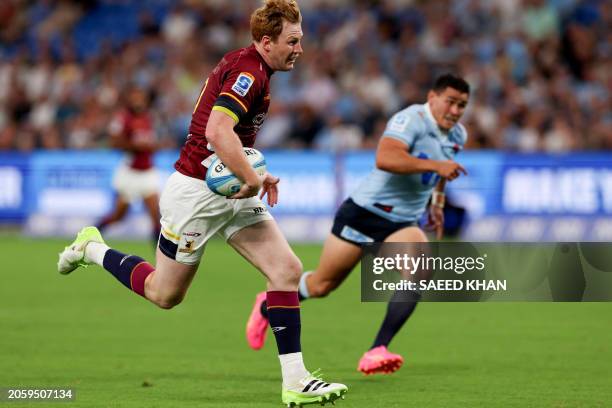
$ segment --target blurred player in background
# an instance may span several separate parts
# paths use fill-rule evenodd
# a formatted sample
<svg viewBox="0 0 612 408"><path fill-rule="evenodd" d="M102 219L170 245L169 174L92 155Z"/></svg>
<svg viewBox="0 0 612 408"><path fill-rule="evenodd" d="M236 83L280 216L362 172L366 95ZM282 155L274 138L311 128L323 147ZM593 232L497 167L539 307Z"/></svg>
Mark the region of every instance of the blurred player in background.
<svg viewBox="0 0 612 408"><path fill-rule="evenodd" d="M82 230L75 241L61 253L58 268L60 273L67 274L80 266L95 264L102 266L130 289L162 308L170 309L182 301L196 272L208 239L217 233L225 238L230 245L266 276L268 283L267 301L269 322L276 337L282 374L282 402L288 405L301 405L331 401L341 397L347 390L346 385L326 382L306 369L302 357L300 339L301 326L298 287L302 266L261 200L265 194L271 207L277 202L279 179L269 174L260 179L248 162L242 147L252 147L259 129L265 118L270 101L269 80L274 71L290 71L303 52L301 45L302 32L300 11L295 0L267 0L251 17L252 45L226 54L206 80L193 112L188 138L175 165L176 172L170 176L160 200L162 230L159 239L155 267L139 257L122 253L107 246L96 228L89 227ZM228 199L209 190L204 181L207 169L216 154L244 184L240 191Z"/></svg>
<svg viewBox="0 0 612 408"><path fill-rule="evenodd" d="M130 86L125 93L125 109L117 114L109 126L110 146L125 152L125 159L117 169L113 178L113 187L116 192L115 206L112 212L104 217L98 224L97 228L102 231L108 226L121 220L125 217L132 203L137 200L142 199L150 217L152 228L152 236L156 244L158 239L160 230L159 198L158 194L159 182L159 176L157 171L154 167L153 156L156 149L156 138L153 118L149 110L150 96L146 91L136 86Z"/></svg>
<svg viewBox="0 0 612 408"><path fill-rule="evenodd" d="M359 262L362 255L361 244L373 242L427 242L427 237L417 223L429 205L428 224L436 233L437 239L442 239L444 219L443 215L445 183L467 173L465 169L453 159L466 143L467 133L459 121L467 106L470 88L464 79L448 74L438 78L428 95L427 103L414 105L396 113L389 121L378 145L375 168L337 211L331 233L326 239L318 267L301 275L299 287L300 299L324 297L338 287ZM371 347L361 358L357 368L365 374L392 373L403 365L403 357L387 350L388 345L413 312L421 295L415 292L397 291L390 301L381 327ZM263 347L267 330L268 313L265 294L259 293L247 324L247 339L251 348L256 349Z"/></svg>

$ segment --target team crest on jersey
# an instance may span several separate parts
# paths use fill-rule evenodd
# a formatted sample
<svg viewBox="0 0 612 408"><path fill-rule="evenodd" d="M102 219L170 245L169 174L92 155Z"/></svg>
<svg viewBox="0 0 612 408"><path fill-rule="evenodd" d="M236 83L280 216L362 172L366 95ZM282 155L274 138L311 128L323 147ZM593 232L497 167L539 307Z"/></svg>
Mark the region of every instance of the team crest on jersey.
<svg viewBox="0 0 612 408"><path fill-rule="evenodd" d="M253 84L255 80L254 76L249 73L245 72L241 72L235 82L231 89L239 95L243 97L247 94L250 88Z"/></svg>
<svg viewBox="0 0 612 408"><path fill-rule="evenodd" d="M194 252L193 246L194 240L186 240L184 249L183 247L178 250L181 253L187 253L189 254Z"/></svg>
<svg viewBox="0 0 612 408"><path fill-rule="evenodd" d="M389 130L400 133L405 131L411 118L403 115L396 115L391 121L389 128Z"/></svg>

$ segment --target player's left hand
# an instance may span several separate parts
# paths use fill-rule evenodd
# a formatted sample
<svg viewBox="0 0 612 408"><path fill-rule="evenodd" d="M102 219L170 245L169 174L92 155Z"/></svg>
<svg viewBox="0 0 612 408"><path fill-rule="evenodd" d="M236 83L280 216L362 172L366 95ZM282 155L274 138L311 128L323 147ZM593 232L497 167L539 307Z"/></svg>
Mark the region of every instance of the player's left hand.
<svg viewBox="0 0 612 408"><path fill-rule="evenodd" d="M443 208L434 205L430 205L428 216L428 227L433 231L435 231L436 235L436 239L441 240L443 236L444 226L444 215Z"/></svg>
<svg viewBox="0 0 612 408"><path fill-rule="evenodd" d="M269 173L265 173L263 180L262 189L260 195L261 200L267 193L267 202L270 207L274 207L274 206L278 201L278 184L280 180L279 178L274 176Z"/></svg>

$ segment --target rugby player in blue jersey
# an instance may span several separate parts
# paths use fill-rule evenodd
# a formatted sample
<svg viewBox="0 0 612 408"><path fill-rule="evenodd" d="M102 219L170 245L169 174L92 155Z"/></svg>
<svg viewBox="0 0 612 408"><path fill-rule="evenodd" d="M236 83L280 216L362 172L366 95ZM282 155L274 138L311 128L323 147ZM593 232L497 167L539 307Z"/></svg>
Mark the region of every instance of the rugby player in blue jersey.
<svg viewBox="0 0 612 408"><path fill-rule="evenodd" d="M442 238L443 226L444 189L446 181L451 181L467 171L453 159L466 143L467 131L459 122L467 106L470 91L469 84L462 78L447 74L437 78L424 104L415 104L394 114L389 121L378 145L376 156L376 166L360 185L337 210L331 234L327 237L317 269L302 274L299 287L300 299L323 297L338 287L359 262L362 255L361 244L372 242L427 242L427 238L417 222L428 209L428 224L436 233L437 240ZM389 303L383 322L371 347L361 358L357 369L366 374L391 373L399 369L403 363L402 356L387 351L388 345L413 312L420 297L417 292L397 291ZM268 324L265 291L257 295L247 326L247 339L251 348L260 349L264 343Z"/></svg>

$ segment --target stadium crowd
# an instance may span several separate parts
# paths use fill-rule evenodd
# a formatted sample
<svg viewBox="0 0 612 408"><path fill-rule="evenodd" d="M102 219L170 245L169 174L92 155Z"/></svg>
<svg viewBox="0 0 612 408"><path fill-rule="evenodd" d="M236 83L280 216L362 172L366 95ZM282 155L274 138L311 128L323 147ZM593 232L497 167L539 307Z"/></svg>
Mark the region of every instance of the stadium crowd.
<svg viewBox="0 0 612 408"><path fill-rule="evenodd" d="M385 0L381 1L307 0L302 2L305 54L292 73L275 73L272 83L273 102L257 143L264 148L312 148L330 150L373 148L390 114L411 103L420 103L436 75L450 70L464 76L472 86L472 96L465 122L470 133L470 147L513 150L559 152L584 149L612 149L612 57L612 3L604 0ZM121 105L122 89L133 83L149 91L161 145L170 148L183 144L193 107L205 78L225 51L250 44L248 16L261 3L255 0L149 1L110 0L88 1L54 0L3 0L0 4L0 149L93 148L107 146L107 129L113 115Z"/></svg>

